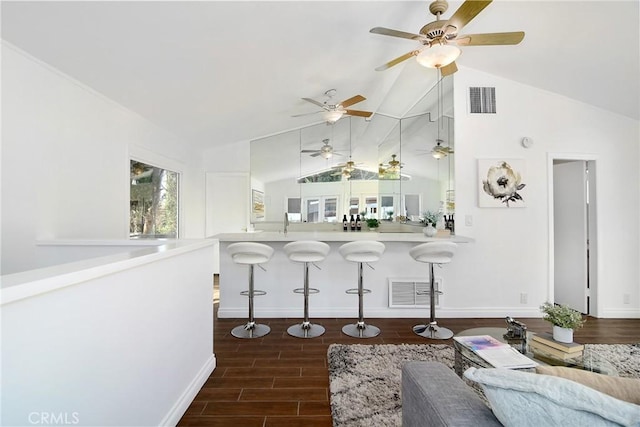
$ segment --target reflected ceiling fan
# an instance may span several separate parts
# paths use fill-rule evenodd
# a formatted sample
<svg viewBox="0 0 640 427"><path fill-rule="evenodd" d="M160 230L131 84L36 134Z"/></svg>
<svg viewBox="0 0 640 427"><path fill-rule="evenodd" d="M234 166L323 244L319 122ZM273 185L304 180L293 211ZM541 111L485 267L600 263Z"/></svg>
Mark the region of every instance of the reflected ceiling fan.
<svg viewBox="0 0 640 427"><path fill-rule="evenodd" d="M441 139L436 139L436 144L430 151L421 149L415 150L417 151L417 155L421 155L430 154L437 159L441 159L445 157L450 154L454 153L453 149L447 146L443 145L444 141Z"/></svg>
<svg viewBox="0 0 640 427"><path fill-rule="evenodd" d="M379 164L379 174L382 170L382 173L395 173L400 172L400 169L405 165L396 159L397 155L393 154L391 160L386 164Z"/></svg>
<svg viewBox="0 0 640 427"><path fill-rule="evenodd" d="M310 156L313 157L321 156L325 159L329 159L334 155L343 156L338 152L334 151L333 147L329 143L329 139L325 139L322 141L324 145L320 149L316 150L302 150L301 153L311 153Z"/></svg>
<svg viewBox="0 0 640 427"><path fill-rule="evenodd" d="M346 100L333 104L332 99L336 93L336 89L331 89L325 92L326 100L322 102L309 98L301 98L304 100L322 108L322 110L314 112L295 115L291 117L298 117L311 114L324 113L324 118L330 125L336 122L345 115L369 118L373 113L368 111L355 110L346 108L350 106L365 100L366 98L361 95L356 95Z"/></svg>
<svg viewBox="0 0 640 427"><path fill-rule="evenodd" d="M423 26L417 34L380 27L371 28L371 33L414 40L418 41L421 45L418 49L413 50L376 68L377 71L386 70L416 55L417 62L426 67L440 69L441 75L446 76L454 73L458 70L455 61L462 51L456 46L507 45L517 45L523 40L525 34L521 31L515 32L472 34L460 35L460 31L485 8L490 4L493 0L468 0L463 3L450 18L441 20L441 16L448 8L447 0L436 0L430 4L429 11L436 16L436 20Z"/></svg>
<svg viewBox="0 0 640 427"><path fill-rule="evenodd" d="M333 175L342 175L345 180L351 178L351 174L355 171L357 166L362 165L362 163L357 163L351 160L344 163L336 165L332 168L336 170Z"/></svg>
<svg viewBox="0 0 640 427"><path fill-rule="evenodd" d="M436 141L437 143L433 148L431 151L432 156L437 159L440 159L445 157L449 154L451 154L455 152L449 147L442 145L443 141L444 140L438 139Z"/></svg>

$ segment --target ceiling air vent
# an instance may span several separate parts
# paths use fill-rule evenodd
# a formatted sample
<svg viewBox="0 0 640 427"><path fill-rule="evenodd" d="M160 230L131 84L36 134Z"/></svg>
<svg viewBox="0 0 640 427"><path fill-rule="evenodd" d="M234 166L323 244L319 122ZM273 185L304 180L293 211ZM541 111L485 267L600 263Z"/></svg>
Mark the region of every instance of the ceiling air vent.
<svg viewBox="0 0 640 427"><path fill-rule="evenodd" d="M429 293L428 295L430 285L428 279L394 278L389 278L389 307L396 308L403 307L407 308L420 307L429 307ZM435 288L437 292L441 288L442 282L441 278L436 277ZM439 306L439 294L436 294L436 306Z"/></svg>
<svg viewBox="0 0 640 427"><path fill-rule="evenodd" d="M496 104L495 87L469 87L469 99L470 113L475 114L496 114Z"/></svg>

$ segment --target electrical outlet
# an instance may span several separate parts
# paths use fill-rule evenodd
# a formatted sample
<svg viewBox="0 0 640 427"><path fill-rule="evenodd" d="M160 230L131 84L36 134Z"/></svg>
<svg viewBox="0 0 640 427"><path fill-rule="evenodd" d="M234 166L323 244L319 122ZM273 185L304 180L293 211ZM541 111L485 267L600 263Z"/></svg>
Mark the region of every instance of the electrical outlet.
<svg viewBox="0 0 640 427"><path fill-rule="evenodd" d="M623 304L630 304L630 294L624 294L623 297Z"/></svg>
<svg viewBox="0 0 640 427"><path fill-rule="evenodd" d="M520 296L520 303L523 304L527 304L528 298L528 297L527 293L521 293Z"/></svg>
<svg viewBox="0 0 640 427"><path fill-rule="evenodd" d="M471 227L472 225L473 227L473 219L472 215L465 215L465 226Z"/></svg>

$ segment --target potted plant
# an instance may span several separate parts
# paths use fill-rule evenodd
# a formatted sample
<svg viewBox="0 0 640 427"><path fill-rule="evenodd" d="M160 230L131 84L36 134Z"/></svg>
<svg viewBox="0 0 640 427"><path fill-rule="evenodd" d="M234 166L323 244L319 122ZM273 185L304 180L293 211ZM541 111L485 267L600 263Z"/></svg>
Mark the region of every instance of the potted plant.
<svg viewBox="0 0 640 427"><path fill-rule="evenodd" d="M423 215L422 222L427 226L423 228L423 233L428 237L432 237L436 235L437 231L435 227L438 220L442 214L438 212L426 211Z"/></svg>
<svg viewBox="0 0 640 427"><path fill-rule="evenodd" d="M379 223L378 219L372 218L367 218L366 220L367 226L369 229L369 230L373 231L377 229L379 227Z"/></svg>
<svg viewBox="0 0 640 427"><path fill-rule="evenodd" d="M423 217L422 221L427 227L430 223L434 228L441 217L443 215L439 212L438 212L427 211L423 213Z"/></svg>
<svg viewBox="0 0 640 427"><path fill-rule="evenodd" d="M566 305L560 304L552 304L546 301L540 308L544 314L543 319L550 322L553 326L553 339L560 342L569 343L573 342L573 331L582 327L586 320L582 319L582 314L578 311L573 309Z"/></svg>

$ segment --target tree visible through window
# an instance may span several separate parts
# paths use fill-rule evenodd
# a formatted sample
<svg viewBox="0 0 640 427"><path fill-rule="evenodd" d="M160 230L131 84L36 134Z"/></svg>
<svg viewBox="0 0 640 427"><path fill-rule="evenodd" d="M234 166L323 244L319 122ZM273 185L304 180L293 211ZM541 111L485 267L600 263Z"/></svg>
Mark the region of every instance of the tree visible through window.
<svg viewBox="0 0 640 427"><path fill-rule="evenodd" d="M178 190L179 174L174 172L137 161L131 159L130 166L130 238L178 238Z"/></svg>

